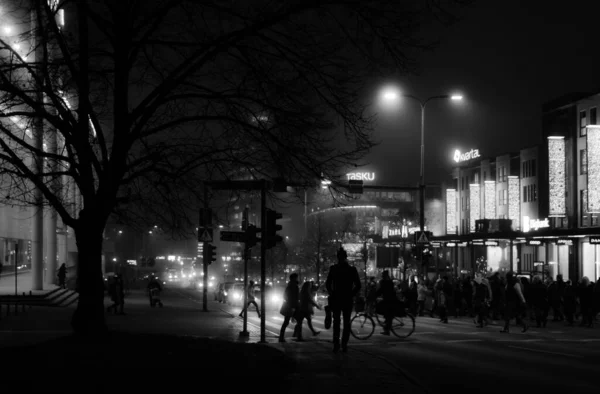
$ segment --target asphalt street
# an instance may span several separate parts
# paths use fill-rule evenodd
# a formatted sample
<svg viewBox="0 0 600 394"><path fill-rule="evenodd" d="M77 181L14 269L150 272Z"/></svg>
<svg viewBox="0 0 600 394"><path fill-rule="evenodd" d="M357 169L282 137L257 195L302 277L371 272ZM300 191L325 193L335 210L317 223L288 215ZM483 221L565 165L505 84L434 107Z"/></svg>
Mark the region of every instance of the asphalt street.
<svg viewBox="0 0 600 394"><path fill-rule="evenodd" d="M499 332L501 327L495 323L481 329L476 328L472 320L467 318L451 319L446 325L431 317L418 317L415 332L407 339L383 336L379 327L371 338L361 341L351 338L349 354L353 352L365 352L385 360L396 367L412 381L430 392L438 392L452 388L470 389L490 393L529 390L544 390L548 392L593 392L598 389L597 374L600 369L600 323L595 328L569 327L559 322L550 322L546 328L531 328L525 333L513 325L509 334ZM322 332L317 336L313 336L304 324L304 340L331 343L332 331L324 329L324 312L317 311L313 321L314 327ZM278 311L267 311L265 324L267 342L276 342L283 319ZM210 307L222 310L230 314L232 321L242 327L242 319L238 317L241 307L218 303L211 301ZM252 340L258 340L260 320L252 307L248 315L248 328ZM180 289L174 291L191 302L201 302L202 294L197 291ZM286 332L286 340L292 341L293 323Z"/></svg>

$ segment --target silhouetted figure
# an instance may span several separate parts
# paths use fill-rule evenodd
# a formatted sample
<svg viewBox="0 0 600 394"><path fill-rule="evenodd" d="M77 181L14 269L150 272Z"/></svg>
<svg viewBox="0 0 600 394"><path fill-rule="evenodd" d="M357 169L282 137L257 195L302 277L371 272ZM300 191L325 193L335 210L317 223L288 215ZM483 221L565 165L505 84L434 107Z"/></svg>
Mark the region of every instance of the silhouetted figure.
<svg viewBox="0 0 600 394"><path fill-rule="evenodd" d="M356 268L348 264L346 251L341 246L337 254L338 264L331 266L326 282L326 286L329 296L329 305L331 309L333 320L333 332L334 352L338 351L340 347L340 318L343 314L344 325L342 337L342 351L346 352L350 333L350 320L353 307L353 299L359 292L361 288L360 279Z"/></svg>
<svg viewBox="0 0 600 394"><path fill-rule="evenodd" d="M107 308L107 312L114 311L115 315L117 313L121 315L125 314L123 310L124 308L124 287L122 277L116 274L109 288L109 294L114 304Z"/></svg>
<svg viewBox="0 0 600 394"><path fill-rule="evenodd" d="M149 296L150 306L153 307L157 304L161 307L163 306L162 302L160 299L160 292L162 291L162 287L159 281L153 276L151 276L149 282L147 286L148 294Z"/></svg>
<svg viewBox="0 0 600 394"><path fill-rule="evenodd" d="M505 311L504 316L505 324L504 328L499 332L505 333L509 333L509 328L510 320L514 318L517 322L517 324L521 324L523 333L528 330L528 326L523 318L526 310L526 301L523 294L521 285L517 277L515 277L513 272L508 272L506 276Z"/></svg>
<svg viewBox="0 0 600 394"><path fill-rule="evenodd" d="M303 285L300 291L300 303L297 323L293 334L298 338L298 342L303 340L302 327L304 318L305 319L309 328L314 336L320 334L320 331L315 330L312 324L312 316L314 313L314 307L321 309L321 307L315 302L316 287L312 281L306 281Z"/></svg>
<svg viewBox="0 0 600 394"><path fill-rule="evenodd" d="M67 269L65 264L64 263L59 267L57 275L59 284L59 288L60 287L64 289L66 288L66 273Z"/></svg>
<svg viewBox="0 0 600 394"><path fill-rule="evenodd" d="M257 303L256 302L254 292L254 288L255 284L252 280L250 280L248 286L246 290L247 294L247 301L246 305L242 310L239 315L241 318L251 304L255 306L259 319L261 316L260 311Z"/></svg>
<svg viewBox="0 0 600 394"><path fill-rule="evenodd" d="M298 273L292 273L289 278L289 281L284 294L284 301L280 310L280 312L284 317L284 321L280 330L279 342L285 342L285 331L291 319L297 314L299 306Z"/></svg>
<svg viewBox="0 0 600 394"><path fill-rule="evenodd" d="M385 318L383 335L390 335L390 332L394 316L394 312L398 302L394 285L388 270L384 270L382 274L382 278L379 283L377 295L382 297L381 305L380 307L383 312L384 318Z"/></svg>

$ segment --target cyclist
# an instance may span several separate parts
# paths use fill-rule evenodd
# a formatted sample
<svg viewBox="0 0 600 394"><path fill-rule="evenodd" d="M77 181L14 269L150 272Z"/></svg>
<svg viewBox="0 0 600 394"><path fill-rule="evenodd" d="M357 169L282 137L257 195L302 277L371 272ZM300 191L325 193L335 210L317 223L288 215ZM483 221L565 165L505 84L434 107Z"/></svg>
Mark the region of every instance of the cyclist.
<svg viewBox="0 0 600 394"><path fill-rule="evenodd" d="M391 328L394 315L394 310L398 301L396 295L393 282L389 274L389 270L384 270L382 274L382 278L379 283L379 287L376 293L377 297L381 296L383 299L381 305L385 319L383 335L390 335Z"/></svg>

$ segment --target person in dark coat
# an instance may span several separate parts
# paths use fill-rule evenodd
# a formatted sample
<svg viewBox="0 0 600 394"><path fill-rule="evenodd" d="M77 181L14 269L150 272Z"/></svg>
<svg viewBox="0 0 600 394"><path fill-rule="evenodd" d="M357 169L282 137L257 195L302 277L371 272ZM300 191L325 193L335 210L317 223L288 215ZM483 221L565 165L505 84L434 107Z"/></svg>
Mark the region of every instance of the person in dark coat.
<svg viewBox="0 0 600 394"><path fill-rule="evenodd" d="M567 323L567 325L572 326L574 323L574 315L576 311L577 298L576 289L572 284L571 279L563 283L565 283L563 295L563 301L564 317Z"/></svg>
<svg viewBox="0 0 600 394"><path fill-rule="evenodd" d="M309 328L314 336L320 334L320 331L315 330L312 324L312 317L315 307L320 310L322 308L315 302L316 287L312 281L306 281L303 285L300 291L300 303L298 317L298 321L295 328L294 333L299 342L303 340L302 329L304 319L305 319Z"/></svg>
<svg viewBox="0 0 600 394"><path fill-rule="evenodd" d="M528 290L528 299L533 310L536 322L536 327L546 327L549 309L548 294L547 288L539 276L535 276Z"/></svg>
<svg viewBox="0 0 600 394"><path fill-rule="evenodd" d="M510 321L514 318L517 320L517 324L522 324L522 332L524 333L529 329L524 319L522 319L524 311L526 310L526 301L523 294L521 284L512 271L506 274L505 308L504 316L505 324L504 328L499 332L508 333Z"/></svg>
<svg viewBox="0 0 600 394"><path fill-rule="evenodd" d="M594 310L593 303L594 291L593 287L590 283L589 278L584 276L581 281L578 294L581 311L582 319L580 325L587 327L593 327Z"/></svg>
<svg viewBox="0 0 600 394"><path fill-rule="evenodd" d="M65 264L63 262L59 268L57 274L59 284L59 288L60 287L64 289L66 288L66 273L67 269Z"/></svg>
<svg viewBox="0 0 600 394"><path fill-rule="evenodd" d="M289 281L284 293L284 302L280 311L280 312L284 317L284 321L281 327L279 337L279 342L285 342L285 331L291 319L297 315L300 305L299 300L298 277L298 273L292 273L289 278Z"/></svg>
<svg viewBox="0 0 600 394"><path fill-rule="evenodd" d="M329 296L329 307L330 305L333 321L333 342L334 346L333 351L336 352L340 349L340 332L341 316L343 316L344 326L341 341L342 352L346 352L350 334L350 320L353 307L354 297L360 292L361 286L361 282L356 268L348 264L346 251L341 246L337 253L338 263L331 267L326 280L326 286Z"/></svg>

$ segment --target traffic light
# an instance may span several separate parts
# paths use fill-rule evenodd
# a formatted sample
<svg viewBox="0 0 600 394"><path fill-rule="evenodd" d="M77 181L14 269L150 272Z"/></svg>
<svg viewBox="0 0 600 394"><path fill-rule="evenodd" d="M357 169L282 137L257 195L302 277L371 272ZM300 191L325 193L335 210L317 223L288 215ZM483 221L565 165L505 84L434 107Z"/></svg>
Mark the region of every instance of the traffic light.
<svg viewBox="0 0 600 394"><path fill-rule="evenodd" d="M282 226L277 224L277 219L282 219L282 214L273 210L267 208L266 213L266 234L262 233L267 237L265 237L267 249L275 247L277 243L282 241L284 239L276 232L281 230Z"/></svg>
<svg viewBox="0 0 600 394"><path fill-rule="evenodd" d="M348 192L352 194L362 194L363 192L363 181L361 180L349 180L348 183Z"/></svg>
<svg viewBox="0 0 600 394"><path fill-rule="evenodd" d="M205 248L203 250L203 260L205 264L209 265L214 261L216 261L216 246L215 246L211 244L207 243Z"/></svg>
<svg viewBox="0 0 600 394"><path fill-rule="evenodd" d="M246 236L245 249L249 249L256 245L258 241L256 234L262 230L253 225L248 225L245 230Z"/></svg>

